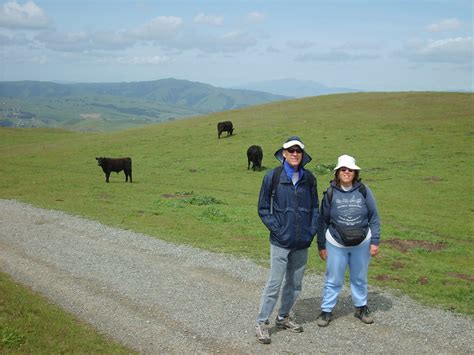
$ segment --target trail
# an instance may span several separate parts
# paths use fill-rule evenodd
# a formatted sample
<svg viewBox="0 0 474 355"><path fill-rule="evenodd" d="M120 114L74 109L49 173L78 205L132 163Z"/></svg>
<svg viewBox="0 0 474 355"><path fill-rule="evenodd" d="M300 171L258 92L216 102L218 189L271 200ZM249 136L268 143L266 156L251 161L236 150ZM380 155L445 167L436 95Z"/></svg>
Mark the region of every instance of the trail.
<svg viewBox="0 0 474 355"><path fill-rule="evenodd" d="M255 339L254 324L261 292L269 271L249 261L168 243L141 234L102 225L96 222L54 211L41 209L11 200L0 200L0 270L9 274L15 279L41 293L64 309L96 327L99 331L142 353L259 353L433 353L474 353L473 319L422 306L408 298L370 287L369 303L376 323L367 326L353 316L353 310L347 288L344 289L335 312L336 319L326 328L319 328L316 323L321 299L322 279L318 276L305 276L303 291L295 307L295 315L304 328L304 333L296 334L272 328L272 345L258 344Z"/></svg>

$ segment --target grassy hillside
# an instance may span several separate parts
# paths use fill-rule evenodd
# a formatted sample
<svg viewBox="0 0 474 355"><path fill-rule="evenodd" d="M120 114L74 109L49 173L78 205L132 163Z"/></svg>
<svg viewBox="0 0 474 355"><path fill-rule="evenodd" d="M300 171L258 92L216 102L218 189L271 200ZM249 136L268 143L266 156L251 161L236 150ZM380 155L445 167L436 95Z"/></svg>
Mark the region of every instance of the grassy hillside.
<svg viewBox="0 0 474 355"><path fill-rule="evenodd" d="M253 144L262 145L264 153L263 165L270 169L278 164L272 154L289 135L300 135L314 160L307 167L317 175L320 195L332 176L326 167L335 163L338 156L345 153L356 156L363 180L375 192L382 223L381 256L372 262L369 274L371 283L394 288L430 304L473 315L474 275L473 256L472 147L474 108L472 94L446 93L368 93L323 96L275 103L113 133L75 133L56 130L0 129L0 196L32 203L41 207L56 209L98 220L109 225L141 232L175 243L184 243L197 247L251 258L264 265L268 263L268 233L257 215L257 198L263 176L268 170L254 172L247 170L246 149ZM106 184L103 172L96 164L95 156L130 156L133 160L133 184L124 183L124 174L112 175L110 184ZM216 122L230 119L235 125L235 136L217 139ZM323 273L324 266L317 256L316 247L310 253L309 272Z"/></svg>

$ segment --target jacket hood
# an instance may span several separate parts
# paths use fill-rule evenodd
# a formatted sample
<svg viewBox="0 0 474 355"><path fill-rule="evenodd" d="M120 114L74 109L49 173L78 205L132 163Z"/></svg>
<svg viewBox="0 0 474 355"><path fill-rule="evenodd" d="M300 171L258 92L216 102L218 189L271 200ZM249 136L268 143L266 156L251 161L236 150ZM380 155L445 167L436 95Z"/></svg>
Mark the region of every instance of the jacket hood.
<svg viewBox="0 0 474 355"><path fill-rule="evenodd" d="M296 145L300 147L303 151L303 155L302 160L300 164L300 168L304 166L312 160L311 156L304 150L305 146L301 140L298 136L292 136L287 139L283 144L281 148L274 153L275 158L282 163L283 163L285 159L283 156L283 150L291 147Z"/></svg>
<svg viewBox="0 0 474 355"><path fill-rule="evenodd" d="M300 164L301 167L305 166L308 163L312 160L311 156L304 150L303 149L303 154L302 161ZM285 159L282 154L284 149L282 148L281 148L275 152L274 155L276 159L282 163L283 163Z"/></svg>

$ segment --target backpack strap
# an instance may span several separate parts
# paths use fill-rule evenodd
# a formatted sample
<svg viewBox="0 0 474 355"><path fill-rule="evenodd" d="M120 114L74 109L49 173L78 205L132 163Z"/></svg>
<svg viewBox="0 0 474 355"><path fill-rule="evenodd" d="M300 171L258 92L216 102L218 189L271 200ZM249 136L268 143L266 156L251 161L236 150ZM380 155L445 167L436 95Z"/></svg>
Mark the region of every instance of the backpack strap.
<svg viewBox="0 0 474 355"><path fill-rule="evenodd" d="M271 189L270 204L270 213L272 216L273 212L273 204L274 198L276 191L277 186L278 186L281 174L283 170L283 165L279 165L281 166L276 167L273 172Z"/></svg>
<svg viewBox="0 0 474 355"><path fill-rule="evenodd" d="M305 174L307 175L308 183L311 191L312 187L316 186L316 179L314 175L308 170L305 170Z"/></svg>
<svg viewBox="0 0 474 355"><path fill-rule="evenodd" d="M359 192L364 196L362 197L366 198L367 194L366 186L362 183L361 184L359 188Z"/></svg>
<svg viewBox="0 0 474 355"><path fill-rule="evenodd" d="M327 197L329 209L330 212L331 201L332 203L333 191L333 187L330 185L326 191L324 193ZM328 212L328 215L325 221L328 226L330 223L330 217ZM323 202L321 206L323 209L324 207L324 196L323 198Z"/></svg>

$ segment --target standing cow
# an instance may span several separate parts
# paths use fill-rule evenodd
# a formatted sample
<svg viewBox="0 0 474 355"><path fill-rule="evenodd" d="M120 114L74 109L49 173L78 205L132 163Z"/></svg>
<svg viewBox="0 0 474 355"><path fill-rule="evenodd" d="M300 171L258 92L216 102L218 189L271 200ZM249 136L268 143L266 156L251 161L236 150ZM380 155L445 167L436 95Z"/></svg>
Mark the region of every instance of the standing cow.
<svg viewBox="0 0 474 355"><path fill-rule="evenodd" d="M248 148L247 152L248 164L248 171L250 168L250 164L252 161L252 170L255 171L257 167L260 172L261 170L261 165L263 158L263 152L261 146L253 145Z"/></svg>
<svg viewBox="0 0 474 355"><path fill-rule="evenodd" d="M228 136L233 134L233 129L234 131L233 125L231 121L221 121L223 122L218 122L217 126L218 134L218 139L220 139L221 134L224 132L228 132Z"/></svg>
<svg viewBox="0 0 474 355"><path fill-rule="evenodd" d="M131 158L127 157L121 158L117 158L95 157L98 162L98 166L101 166L105 174L106 178L106 182L109 183L109 177L112 171L118 173L123 170L126 178L126 183L130 177L130 183L132 183L132 162Z"/></svg>

